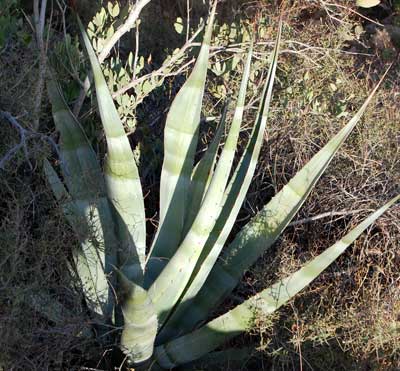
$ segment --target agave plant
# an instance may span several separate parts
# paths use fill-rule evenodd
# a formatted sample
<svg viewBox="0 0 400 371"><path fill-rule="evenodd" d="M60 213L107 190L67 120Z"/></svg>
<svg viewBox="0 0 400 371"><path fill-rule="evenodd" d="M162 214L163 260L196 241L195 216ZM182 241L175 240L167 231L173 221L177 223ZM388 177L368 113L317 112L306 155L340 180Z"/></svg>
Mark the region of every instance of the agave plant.
<svg viewBox="0 0 400 371"><path fill-rule="evenodd" d="M340 255L345 251L350 244L400 197L396 197L372 214L335 244L292 274L220 316L210 320L210 315L238 284L242 275L264 253L269 249L293 218L334 156L357 123L373 96L375 89L357 113L269 202L226 246L227 240L248 190L262 145L272 93L281 35L280 24L257 116L246 146L236 167L233 163L244 111L247 85L251 68L252 50L250 46L233 117L225 142L221 144L227 121L225 112L222 116L214 138L202 158L195 164L202 100L205 88L210 43L215 9L214 5L197 60L192 72L172 103L167 118L164 136L164 159L161 176L159 226L151 246L146 248L145 210L140 178L131 147L109 91L96 55L80 21L83 38L93 72L98 107L108 147L103 172L82 128L65 102L56 82L51 78L47 85L55 123L60 133L62 154L61 167L63 182L49 162L45 162L45 171L52 189L68 220L81 242L81 248L73 252L74 261L71 267L79 276L87 305L92 314L93 324L100 341L109 341L112 335L131 364L168 369L199 359L250 327L254 316L266 316L277 310L311 282Z"/></svg>

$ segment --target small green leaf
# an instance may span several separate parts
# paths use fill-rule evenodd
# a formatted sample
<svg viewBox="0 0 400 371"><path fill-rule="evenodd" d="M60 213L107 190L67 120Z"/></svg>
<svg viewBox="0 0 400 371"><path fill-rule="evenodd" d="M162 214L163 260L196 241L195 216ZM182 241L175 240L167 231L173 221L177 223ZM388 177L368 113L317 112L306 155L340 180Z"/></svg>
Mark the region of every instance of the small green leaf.
<svg viewBox="0 0 400 371"><path fill-rule="evenodd" d="M179 34L182 34L183 32L184 27L183 23L183 19L180 17L179 16L176 20L176 22L174 24L175 31Z"/></svg>
<svg viewBox="0 0 400 371"><path fill-rule="evenodd" d="M104 25L107 19L107 14L104 8L103 7L99 13L99 15L101 22L100 26L104 26Z"/></svg>
<svg viewBox="0 0 400 371"><path fill-rule="evenodd" d="M153 86L149 80L147 80L143 82L142 87L142 91L144 95L146 95L150 93L153 89Z"/></svg>
<svg viewBox="0 0 400 371"><path fill-rule="evenodd" d="M212 71L216 76L220 76L224 74L227 70L227 67L225 62L223 61L216 61L213 67L212 66Z"/></svg>
<svg viewBox="0 0 400 371"><path fill-rule="evenodd" d="M380 0L357 0L356 2L358 7L368 8L373 7L379 4L380 4Z"/></svg>
<svg viewBox="0 0 400 371"><path fill-rule="evenodd" d="M136 66L135 73L137 75L139 74L144 67L144 58L145 57L141 56L138 61Z"/></svg>
<svg viewBox="0 0 400 371"><path fill-rule="evenodd" d="M132 52L130 52L128 56L128 60L127 64L131 70L133 67L133 59L134 57Z"/></svg>
<svg viewBox="0 0 400 371"><path fill-rule="evenodd" d="M114 28L112 25L108 28L107 33L107 39L109 39L114 35L115 31L114 32Z"/></svg>
<svg viewBox="0 0 400 371"><path fill-rule="evenodd" d="M120 8L118 2L117 2L114 7L110 10L109 11L112 17L116 18L119 14L120 12Z"/></svg>

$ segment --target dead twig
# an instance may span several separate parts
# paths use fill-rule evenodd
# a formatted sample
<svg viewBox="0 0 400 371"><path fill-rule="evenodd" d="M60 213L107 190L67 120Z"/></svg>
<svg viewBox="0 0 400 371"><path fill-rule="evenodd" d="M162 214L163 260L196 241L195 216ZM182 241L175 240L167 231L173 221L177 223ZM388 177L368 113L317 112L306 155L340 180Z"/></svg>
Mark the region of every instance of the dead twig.
<svg viewBox="0 0 400 371"><path fill-rule="evenodd" d="M324 9L327 10L327 11L329 15L329 9L328 11L327 7L335 7L339 8L344 9L352 13L357 15L362 18L368 21L369 22L376 24L376 25L384 27L384 25L383 24L372 19L351 8L341 4L337 3L332 3L321 0L320 1L320 2Z"/></svg>
<svg viewBox="0 0 400 371"><path fill-rule="evenodd" d="M30 139L37 138L50 144L50 145L54 150L57 154L58 157L61 161L62 156L57 145L53 139L49 136L24 128L17 120L17 119L8 112L4 111L0 111L0 118L5 120L13 127L18 131L20 138L19 143L10 149L0 160L0 169L4 169L6 164L21 150L23 151L28 163L31 170L33 170L33 167L29 159L29 154L28 147L27 143Z"/></svg>
<svg viewBox="0 0 400 371"><path fill-rule="evenodd" d="M151 80L157 77L163 76L164 77L170 76L181 73L182 69L183 68L179 68L178 71L173 72L169 71L185 54L188 49L198 44L193 42L203 29L205 25L201 25L181 48L170 59L166 60L162 66L158 69L151 72L136 79L133 79L126 85L113 94L114 98L123 94L127 91L133 88L139 84L147 80ZM192 62L188 63L191 64Z"/></svg>
<svg viewBox="0 0 400 371"><path fill-rule="evenodd" d="M47 6L47 0L41 0L40 5L40 11L39 8L39 0L34 0L34 23L36 36L36 40L39 51L39 71L35 97L35 101L33 113L34 120L33 123L33 129L38 131L39 127L39 123L41 106L44 87L44 83L46 71L46 64L47 48L44 42L44 36L43 38L44 31L46 10Z"/></svg>
<svg viewBox="0 0 400 371"><path fill-rule="evenodd" d="M305 218L291 222L288 226L295 226L308 223L325 218L328 218L338 216L344 216L351 215L367 211L364 209L359 209L357 210L346 210L340 211L334 212L336 211L327 212L311 217Z"/></svg>
<svg viewBox="0 0 400 371"><path fill-rule="evenodd" d="M131 30L135 25L143 8L148 4L149 4L151 0L138 0L131 10L125 22L117 29L113 35L107 42L98 56L99 62L102 64L109 54L112 49L122 36ZM83 104L85 98L88 91L90 87L90 82L92 78L88 75L84 81L84 85L80 92L79 96L75 104L73 109L73 113L78 116Z"/></svg>
<svg viewBox="0 0 400 371"><path fill-rule="evenodd" d="M114 46L120 39L123 35L130 31L134 26L142 10L146 5L150 3L151 0L138 0L131 10L128 17L124 23L117 29L111 38L106 43L98 57L101 64L105 59L106 59L111 50Z"/></svg>

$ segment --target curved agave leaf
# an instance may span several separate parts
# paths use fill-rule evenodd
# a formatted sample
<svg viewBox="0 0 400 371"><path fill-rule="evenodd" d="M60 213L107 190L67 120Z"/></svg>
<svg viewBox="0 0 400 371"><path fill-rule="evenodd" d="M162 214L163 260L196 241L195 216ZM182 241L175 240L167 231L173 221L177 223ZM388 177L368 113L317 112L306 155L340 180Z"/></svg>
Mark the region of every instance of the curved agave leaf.
<svg viewBox="0 0 400 371"><path fill-rule="evenodd" d="M214 170L218 149L225 126L226 117L228 105L226 104L224 108L218 128L211 144L202 158L193 170L189 193L190 194L188 212L185 219L184 232L185 236L192 225L200 207L210 183ZM167 261L154 257L147 261L144 287L148 289L168 262Z"/></svg>
<svg viewBox="0 0 400 371"><path fill-rule="evenodd" d="M244 302L225 314L211 321L202 327L187 335L181 337L156 348L155 354L160 365L166 368L170 368L193 361L212 351L226 341L248 329L255 315L267 315L272 313L288 302L295 295L311 283L324 270L331 264L380 216L400 199L399 195L372 214L355 228L348 233L340 240L308 263L302 268L288 277L280 281Z"/></svg>
<svg viewBox="0 0 400 371"><path fill-rule="evenodd" d="M161 176L160 187L160 224L151 249L150 258L155 259L159 258L166 262L172 257L182 239L182 234L188 202L188 194L197 143L202 102L207 72L210 42L216 7L215 3L210 16L203 43L195 65L191 74L175 98L168 114L164 134L164 159ZM151 277L156 277L165 264L149 266Z"/></svg>
<svg viewBox="0 0 400 371"><path fill-rule="evenodd" d="M92 224L94 219L91 215L90 219L89 218L82 203L79 209L76 204L71 198L58 176L56 172L49 162L45 160L44 167L46 176L56 198L60 203L63 209L64 214L81 242L82 250L74 250L73 255L76 271L81 281L85 297L89 308L99 315L106 314L111 315L112 307L105 311L104 308L109 300L108 295L109 294L108 283L104 270L105 259L104 256L90 240L89 235L89 224Z"/></svg>
<svg viewBox="0 0 400 371"><path fill-rule="evenodd" d="M102 121L106 135L108 147L105 172L108 194L114 207L113 216L118 226L119 240L122 246L119 252L118 261L120 269L120 273L118 282L127 292L121 308L124 320L121 342L121 347L127 354L131 362L139 363L151 357L157 329L157 321L152 304L146 291L141 286L143 282L143 271L145 263L145 219L143 197L138 172L128 140L102 73L99 63L81 23L78 19L84 41L92 67L96 89L98 104ZM116 321L120 320L118 310L116 316Z"/></svg>
<svg viewBox="0 0 400 371"><path fill-rule="evenodd" d="M184 231L183 235L186 235L190 228L199 210L211 181L214 171L214 167L216 162L218 149L220 144L222 135L224 131L228 106L226 103L219 124L212 142L204 155L195 167L192 174L189 193L188 208L185 220Z"/></svg>
<svg viewBox="0 0 400 371"><path fill-rule="evenodd" d="M222 209L225 189L227 184L233 161L236 150L244 109L246 90L250 72L250 65L252 52L251 49L247 60L245 72L236 108L231 127L209 187L194 222L179 248L150 288L149 292L155 305L161 324L166 319L170 311L179 299L191 277L197 262L202 252L204 246L213 228Z"/></svg>
<svg viewBox="0 0 400 371"><path fill-rule="evenodd" d="M110 277L111 265L115 263L116 240L113 231L113 223L110 213L108 201L105 197L105 189L101 172L96 156L78 122L69 109L61 94L56 82L51 78L47 83L47 88L52 107L54 121L60 133L62 158L65 162L62 167L67 185L69 189L68 193L55 171L46 160L44 169L56 199L60 202L67 218L81 242L82 250L77 249L73 252L76 269L83 286L83 290L90 308L96 313L110 319L113 308L113 298L108 285ZM107 247L106 252L104 245L107 240ZM107 224L107 228L102 227Z"/></svg>
<svg viewBox="0 0 400 371"><path fill-rule="evenodd" d="M44 171L48 182L56 199L62 207L64 214L74 231L79 238L83 238L86 233L82 232L82 223L79 222L79 212L76 207L74 203L70 194L69 194L57 173L46 158L44 161Z"/></svg>
<svg viewBox="0 0 400 371"><path fill-rule="evenodd" d="M144 362L152 356L154 348L154 343L157 332L158 323L154 308L146 290L131 282L124 276L122 272L119 272L119 282L123 292L122 307L122 311L124 319L124 323L120 345L121 349L128 357L130 362L135 364Z"/></svg>
<svg viewBox="0 0 400 371"><path fill-rule="evenodd" d="M271 62L263 92L259 110L249 141L232 178L225 192L225 199L223 209L204 249L203 255L196 269L196 276L191 283L173 314L159 336L161 341L174 336L183 331L182 324L187 323L191 323L189 319L193 316L193 311L185 312L189 306L193 309L191 305L193 299L197 294L203 285L216 261L229 235L244 200L255 170L262 143L272 95L273 86L277 64L282 28L282 21L279 24L275 47L271 57Z"/></svg>
<svg viewBox="0 0 400 371"><path fill-rule="evenodd" d="M119 265L126 276L133 279L138 270L137 266L139 262L143 271L145 263L145 243L146 237L144 204L142 190L137 167L134 158L129 141L127 137L103 75L99 62L81 22L78 17L79 25L92 68L96 90L96 95L102 123L106 134L108 152L104 171L108 195L118 215L118 230L121 246L119 253Z"/></svg>
<svg viewBox="0 0 400 371"><path fill-rule="evenodd" d="M57 129L60 133L62 155L65 162L62 167L66 184L73 199L88 199L92 200L104 196L105 192L104 181L98 181L102 179L101 170L96 155L90 145L83 130L63 98L58 85L51 77L47 82L47 89L49 98L51 102L54 121Z"/></svg>
<svg viewBox="0 0 400 371"><path fill-rule="evenodd" d="M75 267L82 284L83 289L89 308L99 315L105 314L104 307L108 299L108 283L104 271L104 259L97 254L95 246L88 241L88 227L89 221L86 220L85 207L78 208L65 188L54 169L46 159L44 163L44 168L47 179L55 197L62 207L65 215L68 221L81 242L83 252L75 250L73 252ZM57 120L60 124L64 120Z"/></svg>
<svg viewBox="0 0 400 371"><path fill-rule="evenodd" d="M219 255L222 248L231 230L244 199L252 178L255 168L263 136L270 99L266 100L267 96L271 97L273 78L272 74L275 71L278 51L277 45L274 55L273 62L271 65L268 81L263 92L259 113L248 143L233 177L225 191L222 211L206 243L202 254L183 295L174 311L158 337L162 341L172 337L179 328L179 324L185 310L201 288ZM237 107L237 119L241 120L240 115L245 103L245 99L247 83L250 73L252 50L250 50L245 66ZM278 34L280 38L280 30ZM277 44L279 44L279 38Z"/></svg>
<svg viewBox="0 0 400 371"><path fill-rule="evenodd" d="M360 119L379 86L380 82L374 89L361 108L345 127L336 134L295 176L275 197L239 232L232 243L228 246L214 266L204 285L196 297L191 302L190 311L186 311L179 324L179 331L184 334L195 327L198 322L206 319L208 315L235 287L243 274L276 240L298 211L334 156Z"/></svg>

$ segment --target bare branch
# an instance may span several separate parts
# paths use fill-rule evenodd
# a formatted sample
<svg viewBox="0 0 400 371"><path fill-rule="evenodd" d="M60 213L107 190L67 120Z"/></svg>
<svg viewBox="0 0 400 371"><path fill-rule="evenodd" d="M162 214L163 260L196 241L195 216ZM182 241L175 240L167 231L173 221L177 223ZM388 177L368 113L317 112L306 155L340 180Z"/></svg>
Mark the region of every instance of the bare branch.
<svg viewBox="0 0 400 371"><path fill-rule="evenodd" d="M84 101L87 93L89 91L90 87L90 81L92 78L92 76L89 77L89 74L85 79L83 83L83 86L80 91L78 98L75 103L73 109L73 114L77 117L78 117Z"/></svg>
<svg viewBox="0 0 400 371"><path fill-rule="evenodd" d="M40 29L40 17L39 4L39 0L34 0L33 8L34 16L34 28L36 35L36 39L38 43L41 38Z"/></svg>
<svg viewBox="0 0 400 371"><path fill-rule="evenodd" d="M19 151L22 149L26 157L31 170L33 169L32 165L29 160L28 154L27 143L26 145L27 138L26 131L17 121L13 116L7 112L0 111L0 117L5 119L14 127L18 130L20 137L20 142L9 150L4 157L0 159L0 169L4 169L5 164Z"/></svg>
<svg viewBox="0 0 400 371"><path fill-rule="evenodd" d="M39 23L39 34L42 35L43 35L45 23L45 17L47 4L47 0L42 0L41 5Z"/></svg>
<svg viewBox="0 0 400 371"><path fill-rule="evenodd" d="M194 41L199 34L203 29L205 25L201 25L191 37L179 50L179 51L166 61L164 63L160 68L136 79L132 79L131 82L126 85L113 94L114 98L125 93L127 91L133 88L146 80L161 76L170 76L176 74L176 72L169 72L169 69L175 65L185 54L187 50L195 45ZM181 71L181 68L178 70Z"/></svg>
<svg viewBox="0 0 400 371"><path fill-rule="evenodd" d="M10 149L0 160L0 169L4 169L7 162L8 162L21 150L23 151L28 163L31 170L34 168L29 160L29 155L27 143L29 139L37 138L50 144L51 147L53 148L61 162L63 163L61 154L56 143L55 142L52 137L27 129L23 128L21 124L17 120L17 119L8 112L4 111L0 111L0 117L8 122L13 127L18 131L20 138L19 143Z"/></svg>
<svg viewBox="0 0 400 371"><path fill-rule="evenodd" d="M98 56L100 64L104 62L111 50L124 34L130 31L134 27L136 22L139 17L141 10L152 0L137 0L136 4L132 8L126 21L119 27L111 38L107 42ZM90 88L90 82L92 78L89 74L84 81L84 85L80 92L79 96L74 106L73 111L74 115L78 116L83 104L85 98L87 93Z"/></svg>
<svg viewBox="0 0 400 371"><path fill-rule="evenodd" d="M46 71L46 57L47 51L44 42L44 31L46 10L47 4L47 0L41 0L40 7L39 11L39 0L34 0L34 20L37 44L39 52L39 70L38 79L35 96L35 100L33 116L34 118L33 126L34 130L38 130L39 126L39 119L41 106L44 87L44 82Z"/></svg>
<svg viewBox="0 0 400 371"><path fill-rule="evenodd" d="M101 64L105 59L106 59L111 50L124 34L128 32L134 27L137 20L142 10L151 0L138 0L134 6L131 10L127 19L124 24L123 24L117 29L113 35L107 42L100 53L98 57Z"/></svg>
<svg viewBox="0 0 400 371"><path fill-rule="evenodd" d="M338 216L342 217L359 213L367 211L364 209L360 209L358 210L351 210L335 211L327 212L314 216L306 218L291 222L288 226L295 226L308 223L325 218L329 218Z"/></svg>

